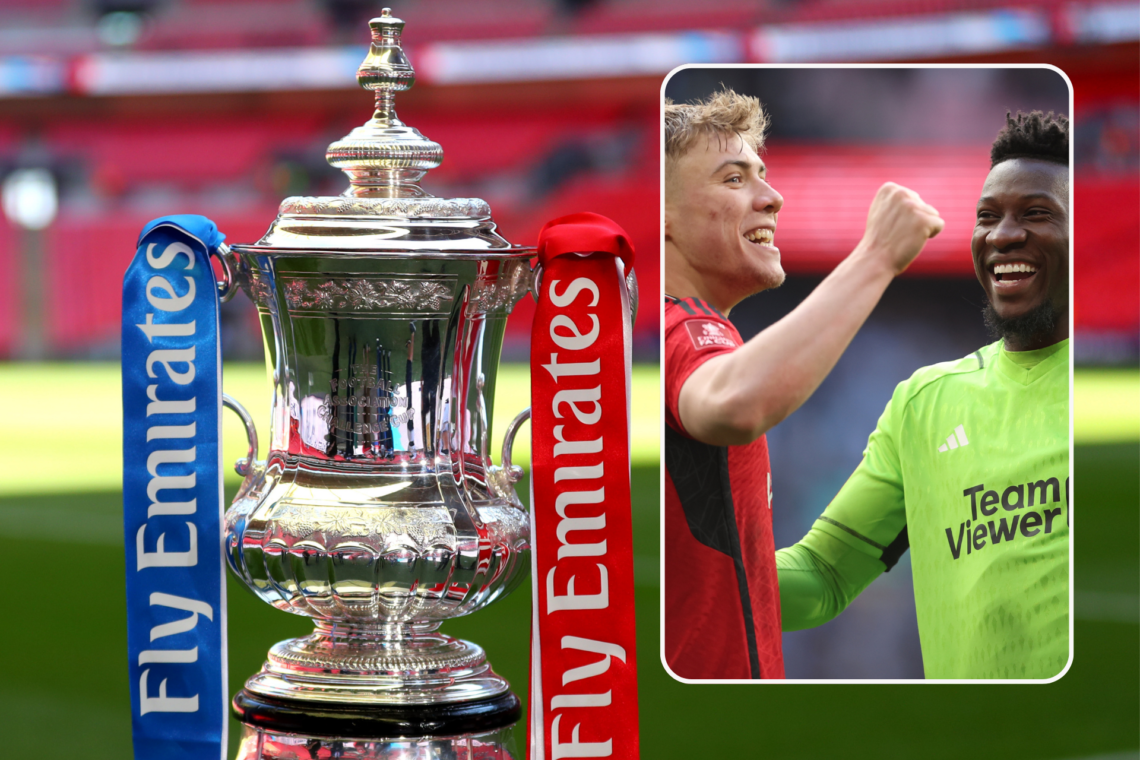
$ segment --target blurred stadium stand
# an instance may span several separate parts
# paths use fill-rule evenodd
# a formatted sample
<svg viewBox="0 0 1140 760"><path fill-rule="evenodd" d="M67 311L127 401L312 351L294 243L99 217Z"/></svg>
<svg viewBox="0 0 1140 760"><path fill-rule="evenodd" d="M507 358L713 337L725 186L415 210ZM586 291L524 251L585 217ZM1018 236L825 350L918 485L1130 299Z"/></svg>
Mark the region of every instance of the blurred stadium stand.
<svg viewBox="0 0 1140 760"><path fill-rule="evenodd" d="M760 0L546 0L393 0L393 14L408 21L405 42L420 81L397 102L401 118L444 146L446 161L423 182L435 195L484 197L509 240L527 244L551 217L588 208L609 215L628 229L636 244L643 306L635 329L638 356L656 358L659 301L658 100L663 76L680 63L834 60L1051 61L1065 68L1077 88L1076 251L1077 325L1090 361L1132 361L1137 356L1137 241L1140 13L1134 3L1056 0L1030 6L997 0ZM18 168L46 167L58 184L59 213L45 230L21 230L9 219L0 220L0 357L110 357L117 351L119 281L142 223L163 213L198 212L214 217L232 241L253 242L265 231L286 194L339 194L345 181L322 161L325 146L368 118L369 102L352 77L365 49L364 23L381 5L357 0L0 0L0 180ZM974 145L927 156L919 177L913 155L863 144L821 146L810 142L780 145L782 189L828 186L834 223L821 227L805 208L790 206L781 220L781 245L797 252L792 273L823 273L857 241L865 211L843 203L888 176L917 186L942 209L954 209L952 225L915 268L920 275L971 276L952 248L969 220L967 202L985 174ZM36 287L43 289L42 346L26 346L28 312ZM524 302L511 324L507 355L524 354L530 304ZM227 322L252 327L249 305L235 298ZM258 352L257 342L226 336L227 352ZM19 265L29 250L41 261L42 283Z"/></svg>
<svg viewBox="0 0 1140 760"><path fill-rule="evenodd" d="M973 271L969 256L963 256L963 242L970 239L977 193L989 171L987 145L941 146L934 152L927 146L881 146L785 145L774 139L767 144L767 151L774 156L778 170L777 188L787 198L810 199L810 204L789 203L781 210L778 231L780 249L795 253L784 258L793 274L826 274L857 245L865 228L868 203L883 182L893 181L915 190L940 211L947 224L943 232L926 246L922 255L907 271L913 275L942 274L973 278ZM826 224L821 224L820 211L826 210Z"/></svg>
<svg viewBox="0 0 1140 760"><path fill-rule="evenodd" d="M1136 364L1140 339L1140 141L1140 98L1135 65L1130 75L1111 72L1086 75L1075 81L1075 158L1074 211L1078 224L1074 240L1075 350L1076 359L1085 363Z"/></svg>

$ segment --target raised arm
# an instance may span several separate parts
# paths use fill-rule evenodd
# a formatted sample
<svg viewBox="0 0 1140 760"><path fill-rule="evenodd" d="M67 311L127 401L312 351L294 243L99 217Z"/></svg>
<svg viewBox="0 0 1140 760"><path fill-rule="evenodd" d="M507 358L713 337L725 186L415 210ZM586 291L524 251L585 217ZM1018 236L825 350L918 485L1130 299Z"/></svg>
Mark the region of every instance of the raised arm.
<svg viewBox="0 0 1140 760"><path fill-rule="evenodd" d="M903 271L944 224L938 213L911 190L889 182L880 188L869 210L865 235L856 248L794 311L744 344L739 350L710 359L692 373L681 388L678 404L681 422L692 438L714 445L749 444L800 406L814 391L832 369L893 278Z"/></svg>

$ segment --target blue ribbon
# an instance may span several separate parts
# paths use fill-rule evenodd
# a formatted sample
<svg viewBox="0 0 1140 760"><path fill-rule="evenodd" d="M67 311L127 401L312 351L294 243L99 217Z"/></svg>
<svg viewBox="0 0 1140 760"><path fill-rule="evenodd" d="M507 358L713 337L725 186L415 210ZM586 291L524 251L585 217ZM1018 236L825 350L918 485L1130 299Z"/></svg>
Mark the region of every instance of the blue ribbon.
<svg viewBox="0 0 1140 760"><path fill-rule="evenodd" d="M135 760L225 759L227 718L225 592L221 530L223 503L221 472L221 361L218 335L219 299L209 255L225 240L213 222L201 216L183 215L158 218L144 226L134 258L124 277L122 323L123 473L129 659Z"/></svg>

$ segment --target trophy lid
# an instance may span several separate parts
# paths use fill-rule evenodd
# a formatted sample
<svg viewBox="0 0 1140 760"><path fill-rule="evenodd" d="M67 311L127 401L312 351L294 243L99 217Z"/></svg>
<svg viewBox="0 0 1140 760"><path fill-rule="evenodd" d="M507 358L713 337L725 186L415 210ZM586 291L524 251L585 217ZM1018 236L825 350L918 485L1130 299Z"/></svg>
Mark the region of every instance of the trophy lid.
<svg viewBox="0 0 1140 760"><path fill-rule="evenodd" d="M524 253L533 249L512 245L496 232L488 203L478 198L438 198L424 191L418 183L428 171L443 162L443 147L399 120L394 107L396 93L412 88L416 74L401 46L400 38L405 22L392 16L389 8L384 8L381 16L370 20L371 48L356 74L359 85L375 93L375 111L371 120L330 145L325 155L329 163L345 172L351 185L342 195L325 197L290 196L281 203L276 221L253 248L299 250L442 252L451 254Z"/></svg>

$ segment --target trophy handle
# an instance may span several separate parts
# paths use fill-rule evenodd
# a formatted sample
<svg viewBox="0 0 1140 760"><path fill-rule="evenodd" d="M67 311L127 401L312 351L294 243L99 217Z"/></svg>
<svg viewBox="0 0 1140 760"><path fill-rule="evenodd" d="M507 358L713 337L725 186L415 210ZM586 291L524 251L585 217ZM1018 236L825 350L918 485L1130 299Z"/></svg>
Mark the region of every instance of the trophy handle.
<svg viewBox="0 0 1140 760"><path fill-rule="evenodd" d="M639 292L636 271L631 268L625 278L629 299L630 321L635 323L639 302ZM536 263L532 273L530 292L533 300L538 303L543 273L542 263Z"/></svg>
<svg viewBox="0 0 1140 760"><path fill-rule="evenodd" d="M251 484L259 469L257 458L259 446L256 428L252 417L244 407L232 397L223 393L222 398L223 405L236 413L242 421L245 427L249 446L247 457L236 461L234 467L236 473L245 479L239 492L244 492Z"/></svg>
<svg viewBox="0 0 1140 760"><path fill-rule="evenodd" d="M523 474L522 467L512 464L512 450L515 437L522 424L530 418L531 412L529 407L518 414L508 425L505 432L502 453L501 466L492 465L488 472L488 484L498 495L521 508L520 504L514 490L514 484L520 480Z"/></svg>
<svg viewBox="0 0 1140 760"><path fill-rule="evenodd" d="M637 279L635 270L630 270L625 279L629 296L630 321L632 325L636 320L639 302L639 292Z"/></svg>
<svg viewBox="0 0 1140 760"><path fill-rule="evenodd" d="M531 418L531 410L528 406L518 414L507 426L504 437L501 460L501 466L511 483L519 482L523 474L522 467L512 464L512 454L514 439L521 425Z"/></svg>
<svg viewBox="0 0 1140 760"><path fill-rule="evenodd" d="M235 273L235 257L231 250L225 243L221 243L215 251L210 254L219 260L222 270L222 280L218 285L218 295L220 303L225 303L232 299L238 288L238 283ZM240 405L231 399L234 405L230 407L246 420L248 416L243 409L239 412ZM252 420L247 423L247 428L252 431ZM251 440L256 441L256 434L254 430Z"/></svg>

